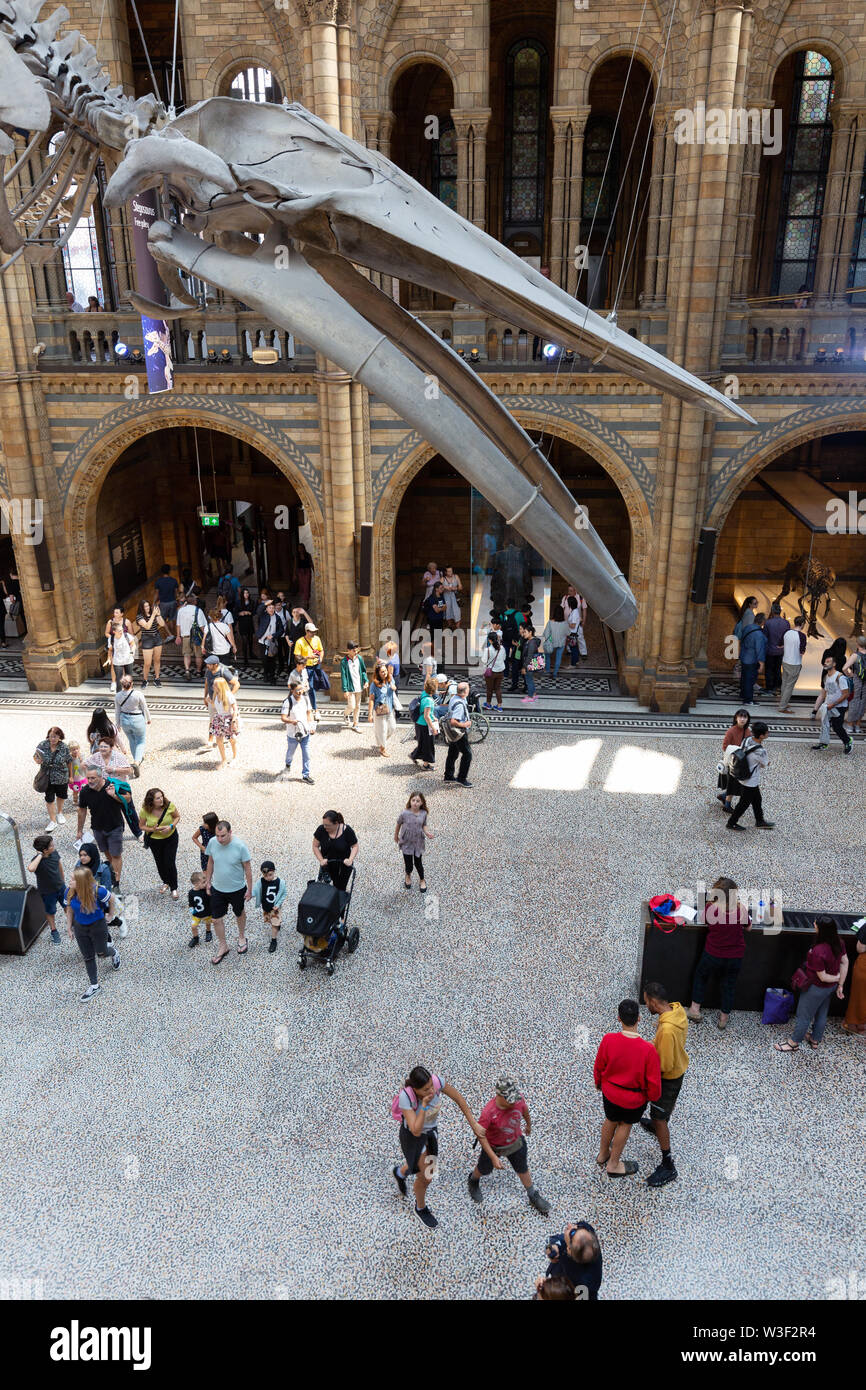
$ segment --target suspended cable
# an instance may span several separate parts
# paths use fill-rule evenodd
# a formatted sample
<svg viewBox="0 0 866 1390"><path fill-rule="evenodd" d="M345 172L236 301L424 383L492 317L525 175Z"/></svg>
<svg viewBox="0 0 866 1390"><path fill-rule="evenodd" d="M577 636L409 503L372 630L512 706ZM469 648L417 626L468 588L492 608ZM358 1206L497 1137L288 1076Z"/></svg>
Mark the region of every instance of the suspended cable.
<svg viewBox="0 0 866 1390"><path fill-rule="evenodd" d="M205 510L204 506L201 476L201 469L198 442L197 433L197 427L193 425L198 486L200 497L200 514L203 514Z"/></svg>
<svg viewBox="0 0 866 1390"><path fill-rule="evenodd" d="M151 80L153 93L157 101L161 102L162 99L158 91L155 77L147 45L136 5L135 0L130 0L144 52L147 65Z"/></svg>
<svg viewBox="0 0 866 1390"><path fill-rule="evenodd" d="M215 513L219 511L214 457L213 442L213 431L209 430L209 437L211 464L214 499L214 507Z"/></svg>
<svg viewBox="0 0 866 1390"><path fill-rule="evenodd" d="M102 29L106 8L107 0L103 0L97 34L95 47L98 55Z"/></svg>
<svg viewBox="0 0 866 1390"><path fill-rule="evenodd" d="M173 120L176 114L175 107L175 88L177 61L177 47L180 0L175 0L175 8L173 42L171 80L169 99L169 118Z"/></svg>
<svg viewBox="0 0 866 1390"><path fill-rule="evenodd" d="M653 123L659 99L666 57L672 29L672 24L678 1L673 0L663 52L655 83L655 95L649 117L647 136L636 187L639 191L648 153L653 139ZM637 205L637 199L635 199L629 224L626 234L623 251L623 261L613 301L612 313L616 314L619 298L624 280L625 253L631 239L632 230L635 224L635 212ZM640 233L640 220L635 233L634 242L628 257L629 264Z"/></svg>

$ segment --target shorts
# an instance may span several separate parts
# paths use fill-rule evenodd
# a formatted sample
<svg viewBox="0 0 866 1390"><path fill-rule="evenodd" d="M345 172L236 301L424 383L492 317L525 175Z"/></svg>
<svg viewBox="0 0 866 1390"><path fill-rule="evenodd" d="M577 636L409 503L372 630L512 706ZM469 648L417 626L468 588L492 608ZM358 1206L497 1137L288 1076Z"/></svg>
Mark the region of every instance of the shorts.
<svg viewBox="0 0 866 1390"><path fill-rule="evenodd" d="M401 1121L399 1136L400 1147L407 1164L410 1176L418 1173L421 1154L426 1149L427 1154L434 1157L438 1155L438 1129L434 1129L424 1132L417 1136L412 1135L405 1123Z"/></svg>
<svg viewBox="0 0 866 1390"><path fill-rule="evenodd" d="M662 1088L659 1100L650 1104L650 1119L668 1120L675 1106L681 1088L685 1073L680 1076L673 1079L662 1079Z"/></svg>
<svg viewBox="0 0 866 1390"><path fill-rule="evenodd" d="M200 918L194 915L191 918L191 924L194 929L197 929L203 925L207 931L211 929L212 918L208 916Z"/></svg>
<svg viewBox="0 0 866 1390"><path fill-rule="evenodd" d="M528 1151L525 1139L523 1139L519 1148L512 1153L504 1156L517 1175L525 1175L528 1171ZM493 1171L493 1164L486 1152L482 1150L478 1159L477 1165L479 1173L484 1177Z"/></svg>
<svg viewBox="0 0 866 1390"><path fill-rule="evenodd" d="M217 919L225 918L229 905L236 918L243 914L246 908L246 889L242 888L225 893L211 886L211 917Z"/></svg>
<svg viewBox="0 0 866 1390"><path fill-rule="evenodd" d="M201 653L202 643L193 643L190 635L182 636L182 653L185 657L194 653L197 655Z"/></svg>
<svg viewBox="0 0 866 1390"><path fill-rule="evenodd" d="M58 907L61 903L63 898L63 891L62 888L59 892L43 893L41 895L47 916L52 917L56 914Z"/></svg>
<svg viewBox="0 0 866 1390"><path fill-rule="evenodd" d="M275 908L270 911L263 912L263 919L266 924L279 927L281 924L281 918L279 908Z"/></svg>
<svg viewBox="0 0 866 1390"><path fill-rule="evenodd" d="M92 832L93 838L101 854L112 858L121 857L124 828L120 826L107 833L93 829Z"/></svg>
<svg viewBox="0 0 866 1390"><path fill-rule="evenodd" d="M603 1101L604 1113L607 1120L617 1123L634 1124L638 1122L646 1106L645 1100L637 1108L625 1108L611 1101L603 1095Z"/></svg>
<svg viewBox="0 0 866 1390"><path fill-rule="evenodd" d="M177 611L177 601L173 601L165 603L160 602L159 606L162 617L166 620L174 621Z"/></svg>
<svg viewBox="0 0 866 1390"><path fill-rule="evenodd" d="M65 800L68 795L68 784L50 784L45 793L45 798L46 804L53 804L56 798L61 801Z"/></svg>

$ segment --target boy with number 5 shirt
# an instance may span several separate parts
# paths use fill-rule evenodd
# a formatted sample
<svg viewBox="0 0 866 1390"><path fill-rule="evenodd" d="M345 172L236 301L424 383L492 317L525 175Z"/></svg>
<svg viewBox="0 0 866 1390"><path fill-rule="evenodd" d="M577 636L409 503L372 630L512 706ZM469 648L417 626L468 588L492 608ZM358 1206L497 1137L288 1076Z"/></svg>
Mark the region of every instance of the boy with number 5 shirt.
<svg viewBox="0 0 866 1390"><path fill-rule="evenodd" d="M280 907L287 894L287 885L277 877L274 862L265 860L261 865L261 878L253 890L253 902L262 909L264 922L270 927L271 937L268 949L269 953L274 953L277 948L277 934L281 927Z"/></svg>

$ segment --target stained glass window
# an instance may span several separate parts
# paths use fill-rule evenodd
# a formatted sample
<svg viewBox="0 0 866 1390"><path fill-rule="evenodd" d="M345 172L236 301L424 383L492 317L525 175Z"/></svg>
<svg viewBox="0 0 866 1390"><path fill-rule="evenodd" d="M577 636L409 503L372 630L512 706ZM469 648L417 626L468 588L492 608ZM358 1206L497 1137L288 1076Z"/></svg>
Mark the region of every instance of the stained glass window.
<svg viewBox="0 0 866 1390"><path fill-rule="evenodd" d="M507 54L504 191L506 236L518 228L531 229L541 238L544 213L546 133L548 98L548 56L541 42L526 39L513 45Z"/></svg>
<svg viewBox="0 0 866 1390"><path fill-rule="evenodd" d="M588 121L584 141L582 200L582 220L589 226L594 218L597 227L609 224L613 202L612 190L616 183L618 166L618 140L614 141L614 123L609 117L597 116Z"/></svg>
<svg viewBox="0 0 866 1390"><path fill-rule="evenodd" d="M282 88L269 69L258 67L252 67L239 72L232 81L228 94L239 99L261 103L278 103L282 101Z"/></svg>
<svg viewBox="0 0 866 1390"><path fill-rule="evenodd" d="M791 119L788 133L772 289L773 295L793 295L803 288L811 291L815 272L832 133L830 115L834 84L831 64L823 55L814 51L804 51L796 54Z"/></svg>
<svg viewBox="0 0 866 1390"><path fill-rule="evenodd" d="M440 122L440 131L439 138L433 142L432 165L432 192L448 207L456 211L457 207L457 144L455 128L450 118L442 118Z"/></svg>

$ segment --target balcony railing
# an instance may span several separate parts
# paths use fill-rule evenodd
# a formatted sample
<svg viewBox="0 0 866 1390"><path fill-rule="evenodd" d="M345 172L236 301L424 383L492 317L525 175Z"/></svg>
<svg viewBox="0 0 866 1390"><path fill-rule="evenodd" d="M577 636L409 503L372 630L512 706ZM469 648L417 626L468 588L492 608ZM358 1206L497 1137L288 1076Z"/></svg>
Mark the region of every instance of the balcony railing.
<svg viewBox="0 0 866 1390"><path fill-rule="evenodd" d="M270 371L313 368L315 357L313 348L251 311L223 309L193 312L171 322L176 370L217 364L253 367L253 351L264 349L276 354L276 360L264 367ZM70 313L66 311L39 310L34 316L37 338L45 347L41 362L44 369L67 365L89 369L128 363L131 355L144 353L140 317L133 312ZM577 343L553 344L559 351L550 358L543 355L544 343L521 326L464 310L422 312L419 317L438 336L481 370L507 370L517 366L540 372L555 370L566 352L574 353ZM639 311L620 313L617 326L663 351L667 315L657 315L651 320Z"/></svg>
<svg viewBox="0 0 866 1390"><path fill-rule="evenodd" d="M827 309L787 307L750 308L747 304L741 311L734 309L728 314L722 364L763 368L813 370L816 366L843 366L847 370L862 369L866 363L866 306Z"/></svg>

